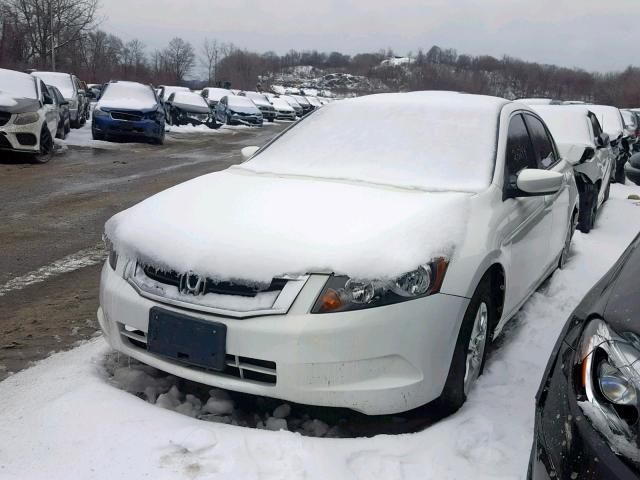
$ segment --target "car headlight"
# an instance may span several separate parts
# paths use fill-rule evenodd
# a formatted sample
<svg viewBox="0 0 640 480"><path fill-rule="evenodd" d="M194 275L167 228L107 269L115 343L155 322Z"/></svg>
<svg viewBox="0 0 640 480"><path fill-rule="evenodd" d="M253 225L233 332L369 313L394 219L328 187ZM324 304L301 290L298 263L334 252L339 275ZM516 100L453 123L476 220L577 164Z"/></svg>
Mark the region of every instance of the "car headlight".
<svg viewBox="0 0 640 480"><path fill-rule="evenodd" d="M99 107L95 107L93 111L93 116L96 117L104 117L109 115L108 113L104 111Z"/></svg>
<svg viewBox="0 0 640 480"><path fill-rule="evenodd" d="M578 402L593 425L608 441L614 451L640 463L640 452L638 448L640 419L640 336L630 332L619 333L615 331L602 319L595 319L590 322L585 329L578 352L579 382L578 390L586 397L586 401Z"/></svg>
<svg viewBox="0 0 640 480"><path fill-rule="evenodd" d="M364 309L388 305L430 295L439 292L448 266L448 259L438 258L411 271L389 280L364 280L352 279L346 276L330 276L312 309L310 313L332 313Z"/></svg>
<svg viewBox="0 0 640 480"><path fill-rule="evenodd" d="M26 113L17 114L17 115L14 121L14 125L26 125L38 122L39 118L40 118L37 112L30 112Z"/></svg>

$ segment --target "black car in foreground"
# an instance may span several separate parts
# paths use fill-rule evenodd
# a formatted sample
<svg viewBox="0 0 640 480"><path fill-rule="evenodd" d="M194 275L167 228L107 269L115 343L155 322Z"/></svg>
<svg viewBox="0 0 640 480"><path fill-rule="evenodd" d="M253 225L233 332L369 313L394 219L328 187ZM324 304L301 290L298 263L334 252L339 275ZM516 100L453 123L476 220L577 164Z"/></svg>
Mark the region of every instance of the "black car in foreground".
<svg viewBox="0 0 640 480"><path fill-rule="evenodd" d="M536 398L535 435L527 478L534 480L547 479L640 479L640 238L639 234L612 268L586 296L568 320L553 351Z"/></svg>

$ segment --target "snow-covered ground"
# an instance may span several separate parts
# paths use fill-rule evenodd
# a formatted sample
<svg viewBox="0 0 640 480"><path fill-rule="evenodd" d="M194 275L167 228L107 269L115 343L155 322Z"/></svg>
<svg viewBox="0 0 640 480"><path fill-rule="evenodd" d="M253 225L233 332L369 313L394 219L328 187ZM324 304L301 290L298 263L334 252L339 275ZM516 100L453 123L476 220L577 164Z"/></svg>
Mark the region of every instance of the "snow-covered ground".
<svg viewBox="0 0 640 480"><path fill-rule="evenodd" d="M629 194L640 194L640 187L613 185L609 202L603 208L595 229L588 235L576 233L572 254L566 269L555 273L527 303L503 333L466 405L456 414L418 433L357 439L311 438L296 432L253 429L228 423L248 424L232 411L233 406L224 393L206 388L197 396L181 382L111 353L100 337L68 352L57 354L0 383L0 479L170 479L373 479L396 480L405 478L462 479L524 479L532 440L534 397L551 349L568 315L591 286L606 272L640 229L640 202L626 199ZM286 427L313 435L335 434L316 421L304 423L288 414L287 407L279 407L272 417L263 416L257 424L271 428Z"/></svg>
<svg viewBox="0 0 640 480"><path fill-rule="evenodd" d="M113 142L93 140L91 130L91 121L89 120L84 126L79 129L72 129L65 140L56 139L55 141L58 146L63 149L68 146L93 148L100 149L117 149L128 148L127 143ZM211 129L203 125L197 126L190 125L182 126L174 126L166 125L166 133L165 142L170 142L173 140L172 135L181 134L199 134L216 135L228 133L231 131L241 129L254 129L257 127L244 126L246 125L230 126L224 125L218 129ZM291 121L279 120L275 122L265 122L264 127L274 125L280 123L292 123Z"/></svg>

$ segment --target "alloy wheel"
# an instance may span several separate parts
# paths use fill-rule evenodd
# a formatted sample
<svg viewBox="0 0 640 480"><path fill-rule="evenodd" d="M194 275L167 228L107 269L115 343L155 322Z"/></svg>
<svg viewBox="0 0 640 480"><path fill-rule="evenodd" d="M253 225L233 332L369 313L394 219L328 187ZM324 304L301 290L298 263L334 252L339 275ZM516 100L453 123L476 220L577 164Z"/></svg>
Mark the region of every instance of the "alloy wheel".
<svg viewBox="0 0 640 480"><path fill-rule="evenodd" d="M475 317L473 326L466 352L466 364L464 380L464 391L466 397L469 393L470 389L481 373L483 359L487 341L488 331L488 308L486 303L482 302L478 307Z"/></svg>

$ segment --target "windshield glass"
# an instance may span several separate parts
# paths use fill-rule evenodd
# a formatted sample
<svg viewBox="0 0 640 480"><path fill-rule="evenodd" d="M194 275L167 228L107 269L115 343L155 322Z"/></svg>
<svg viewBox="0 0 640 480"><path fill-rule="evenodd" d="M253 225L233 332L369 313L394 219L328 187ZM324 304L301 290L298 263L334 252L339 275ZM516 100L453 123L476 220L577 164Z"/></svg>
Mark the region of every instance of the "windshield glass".
<svg viewBox="0 0 640 480"><path fill-rule="evenodd" d="M0 92L10 97L37 99L37 93L35 81L30 75L20 72L2 69L0 69Z"/></svg>
<svg viewBox="0 0 640 480"><path fill-rule="evenodd" d="M397 94L373 95L327 105L296 125L252 159L241 167L259 172L308 176L359 181L436 191L481 191L490 185L494 165L499 112L506 101L492 97L457 94L435 94Z"/></svg>
<svg viewBox="0 0 640 480"><path fill-rule="evenodd" d="M62 94L66 99L70 99L75 95L72 79L70 75L65 73L51 72L34 72L34 75L42 79L45 84L55 86Z"/></svg>
<svg viewBox="0 0 640 480"><path fill-rule="evenodd" d="M118 82L110 83L107 87L98 103L99 107L130 109L151 109L157 106L155 95L151 87L135 82L123 82Z"/></svg>

